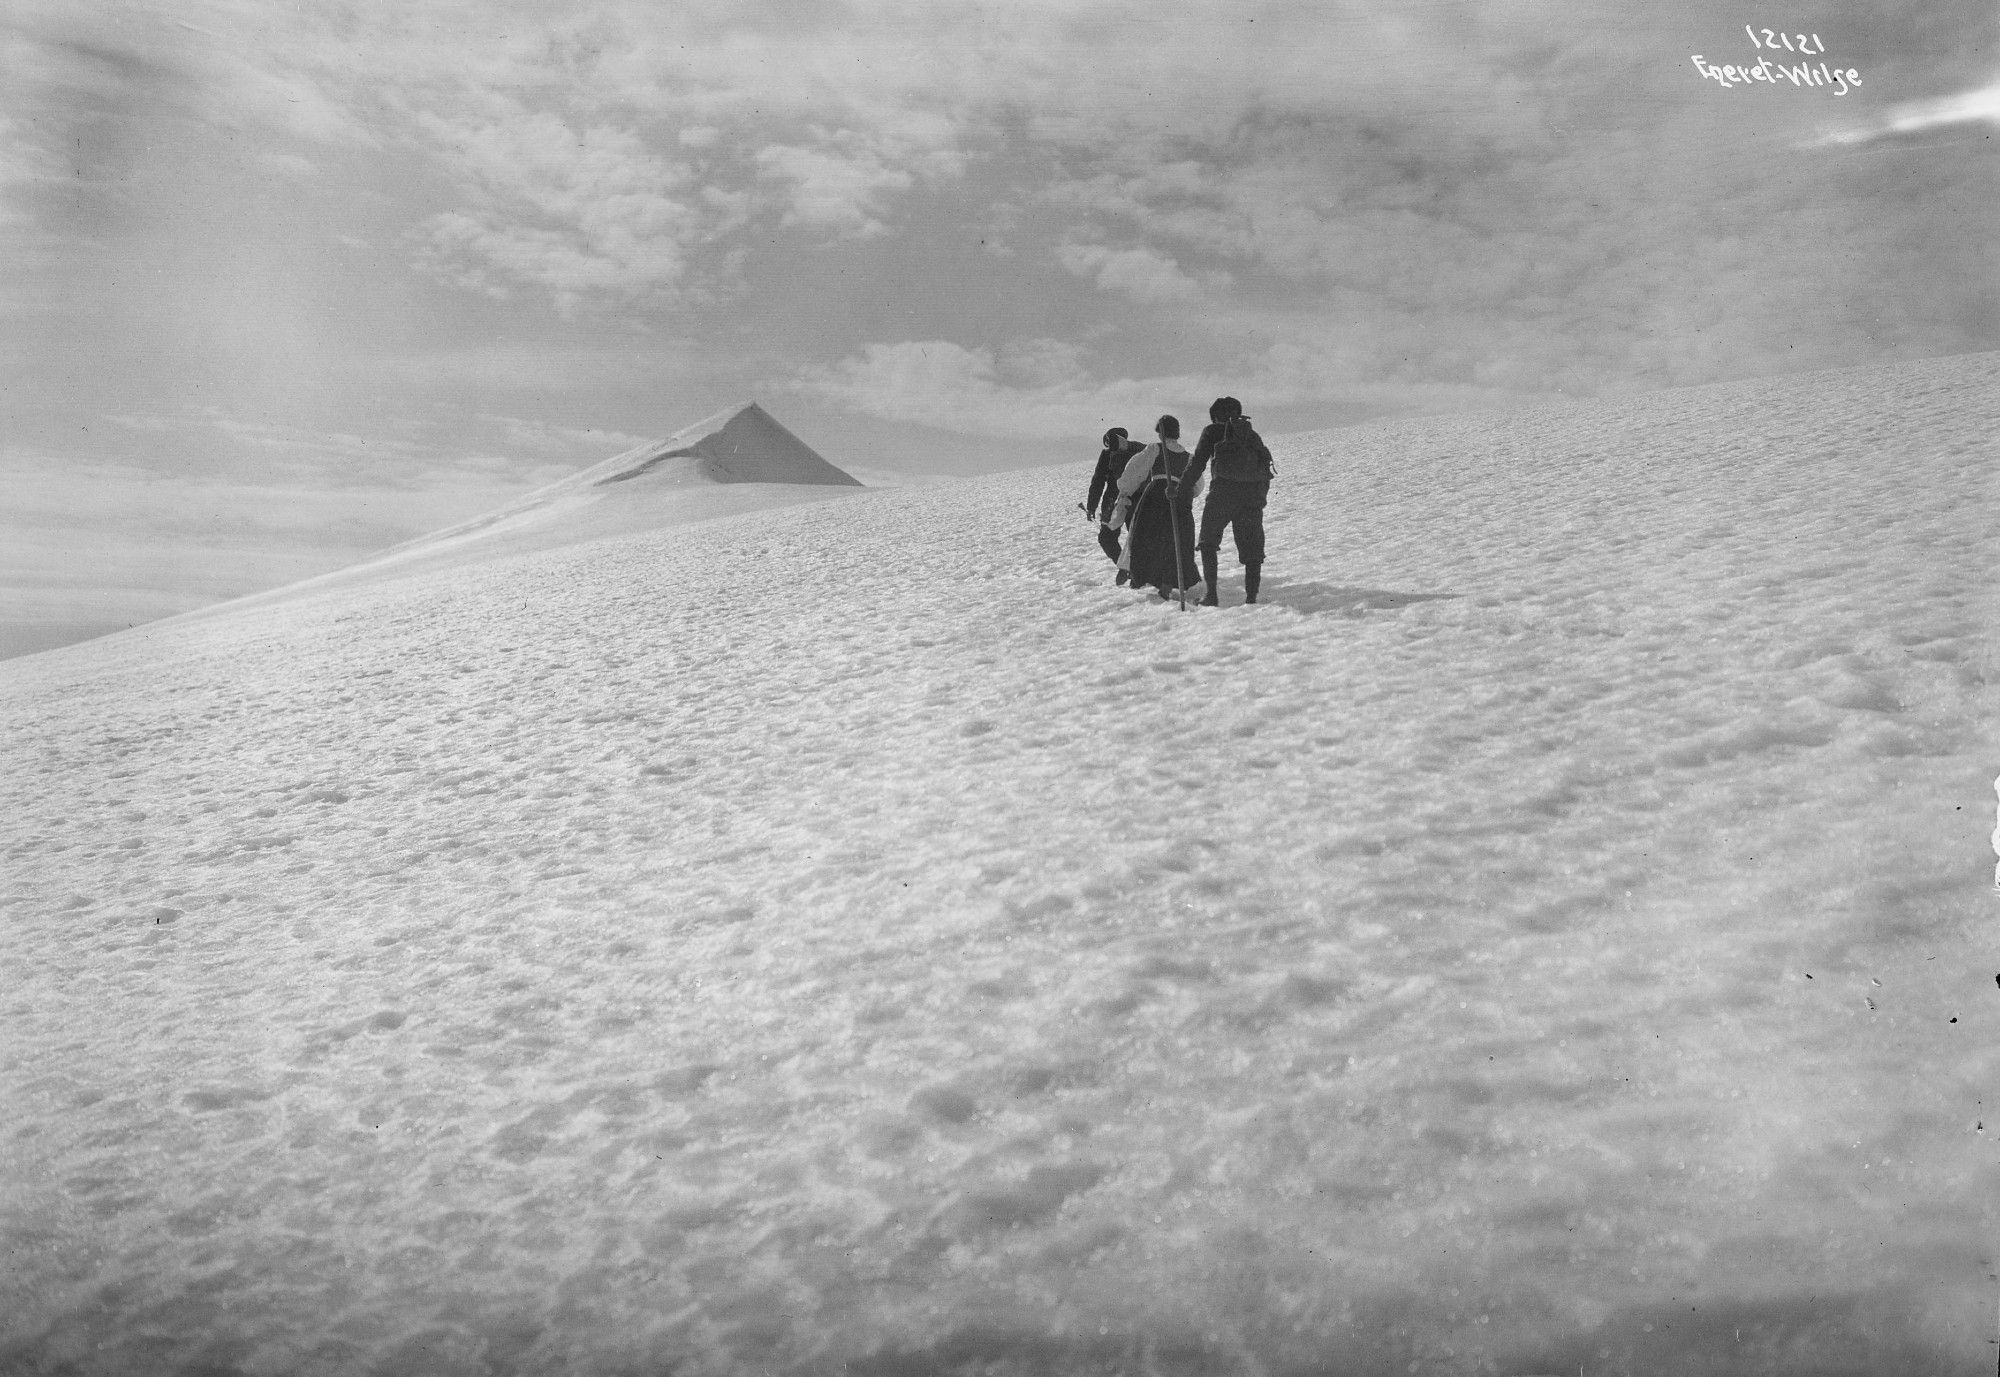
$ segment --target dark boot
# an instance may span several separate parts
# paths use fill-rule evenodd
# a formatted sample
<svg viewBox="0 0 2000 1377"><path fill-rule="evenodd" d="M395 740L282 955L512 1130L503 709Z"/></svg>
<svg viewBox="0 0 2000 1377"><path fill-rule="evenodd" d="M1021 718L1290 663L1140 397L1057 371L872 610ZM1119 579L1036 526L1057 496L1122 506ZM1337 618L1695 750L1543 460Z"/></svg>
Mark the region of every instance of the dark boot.
<svg viewBox="0 0 2000 1377"><path fill-rule="evenodd" d="M1257 603L1261 579L1261 564L1249 564L1244 567L1245 601L1247 605Z"/></svg>
<svg viewBox="0 0 2000 1377"><path fill-rule="evenodd" d="M1125 586L1129 581L1130 576L1128 571L1122 569L1117 572L1115 580L1115 586Z"/></svg>
<svg viewBox="0 0 2000 1377"><path fill-rule="evenodd" d="M1200 552L1204 585L1204 594L1200 606L1220 606L1217 594L1217 552L1205 549Z"/></svg>

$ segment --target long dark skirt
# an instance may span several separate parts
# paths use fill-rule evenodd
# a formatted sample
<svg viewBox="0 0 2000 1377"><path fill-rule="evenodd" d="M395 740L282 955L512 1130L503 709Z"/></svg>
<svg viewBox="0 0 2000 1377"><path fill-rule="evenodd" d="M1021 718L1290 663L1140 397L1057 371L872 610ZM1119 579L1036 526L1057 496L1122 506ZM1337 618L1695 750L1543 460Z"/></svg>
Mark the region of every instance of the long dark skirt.
<svg viewBox="0 0 2000 1377"><path fill-rule="evenodd" d="M1180 567L1176 575L1174 530L1168 519L1168 501L1162 483L1150 483L1133 514L1128 538L1131 554L1129 565L1132 587L1154 587L1164 590L1192 587L1200 578L1197 562L1191 496L1184 489L1173 504L1175 523L1180 527Z"/></svg>

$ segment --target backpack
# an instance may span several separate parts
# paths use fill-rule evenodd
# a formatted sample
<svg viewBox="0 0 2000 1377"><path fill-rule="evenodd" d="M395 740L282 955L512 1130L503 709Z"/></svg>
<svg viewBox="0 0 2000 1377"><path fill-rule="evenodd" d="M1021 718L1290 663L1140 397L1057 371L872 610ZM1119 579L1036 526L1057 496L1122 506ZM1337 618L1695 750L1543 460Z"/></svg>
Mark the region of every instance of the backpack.
<svg viewBox="0 0 2000 1377"><path fill-rule="evenodd" d="M1270 482L1276 475L1267 449L1252 427L1250 418L1239 414L1222 421L1223 430L1214 447L1212 461L1215 478L1220 481Z"/></svg>

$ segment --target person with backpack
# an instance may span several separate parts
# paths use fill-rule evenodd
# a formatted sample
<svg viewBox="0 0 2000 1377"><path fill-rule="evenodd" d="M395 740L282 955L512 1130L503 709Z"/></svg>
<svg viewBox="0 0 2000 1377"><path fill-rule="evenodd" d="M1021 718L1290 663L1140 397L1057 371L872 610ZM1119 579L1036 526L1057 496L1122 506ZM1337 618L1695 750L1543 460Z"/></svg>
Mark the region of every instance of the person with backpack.
<svg viewBox="0 0 2000 1377"><path fill-rule="evenodd" d="M1106 556L1121 566L1115 581L1121 587L1129 580L1124 566L1119 528L1112 520L1118 481L1128 460L1145 446L1129 439L1125 427L1115 427L1105 432L1084 508L1087 518L1099 522L1098 541Z"/></svg>
<svg viewBox="0 0 2000 1377"><path fill-rule="evenodd" d="M1125 561L1133 588L1156 587L1163 600L1179 590L1191 590L1198 581L1194 559L1194 525L1192 505L1200 487L1199 479L1182 481L1190 457L1179 441L1180 425L1176 417L1164 414L1156 423L1157 442L1140 450L1127 462L1117 484L1119 495L1114 508L1114 520L1130 517Z"/></svg>
<svg viewBox="0 0 2000 1377"><path fill-rule="evenodd" d="M1217 398L1210 408L1211 422L1202 432L1181 483L1199 483L1204 470L1212 464L1214 481L1203 509L1197 544L1205 590L1201 606L1219 606L1217 591L1219 545L1225 528L1232 528L1236 549L1244 570L1245 602L1257 603L1265 550L1263 515L1274 468L1268 448L1255 431L1237 399L1228 396Z"/></svg>

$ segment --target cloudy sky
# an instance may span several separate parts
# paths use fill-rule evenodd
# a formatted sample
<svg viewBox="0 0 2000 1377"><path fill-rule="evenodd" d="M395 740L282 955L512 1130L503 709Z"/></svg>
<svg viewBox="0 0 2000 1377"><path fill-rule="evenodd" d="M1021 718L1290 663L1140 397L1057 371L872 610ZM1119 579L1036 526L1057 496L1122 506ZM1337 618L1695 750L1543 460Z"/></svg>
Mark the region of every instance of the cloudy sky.
<svg viewBox="0 0 2000 1377"><path fill-rule="evenodd" d="M1987 0L1881 7L1852 0L1754 17L1736 3L1128 3L1124 0L676 0L671 4L4 0L0 5L0 472L0 621L31 640L159 615L338 565L752 397L833 461L871 480L1089 459L1098 431L1238 394L1269 433L1413 411L1495 406L2000 347L1994 234L1999 11ZM1856 71L1858 86L1717 81L1694 65L1805 64L1798 52L1759 52L1745 18L1818 37L1812 67Z"/></svg>

